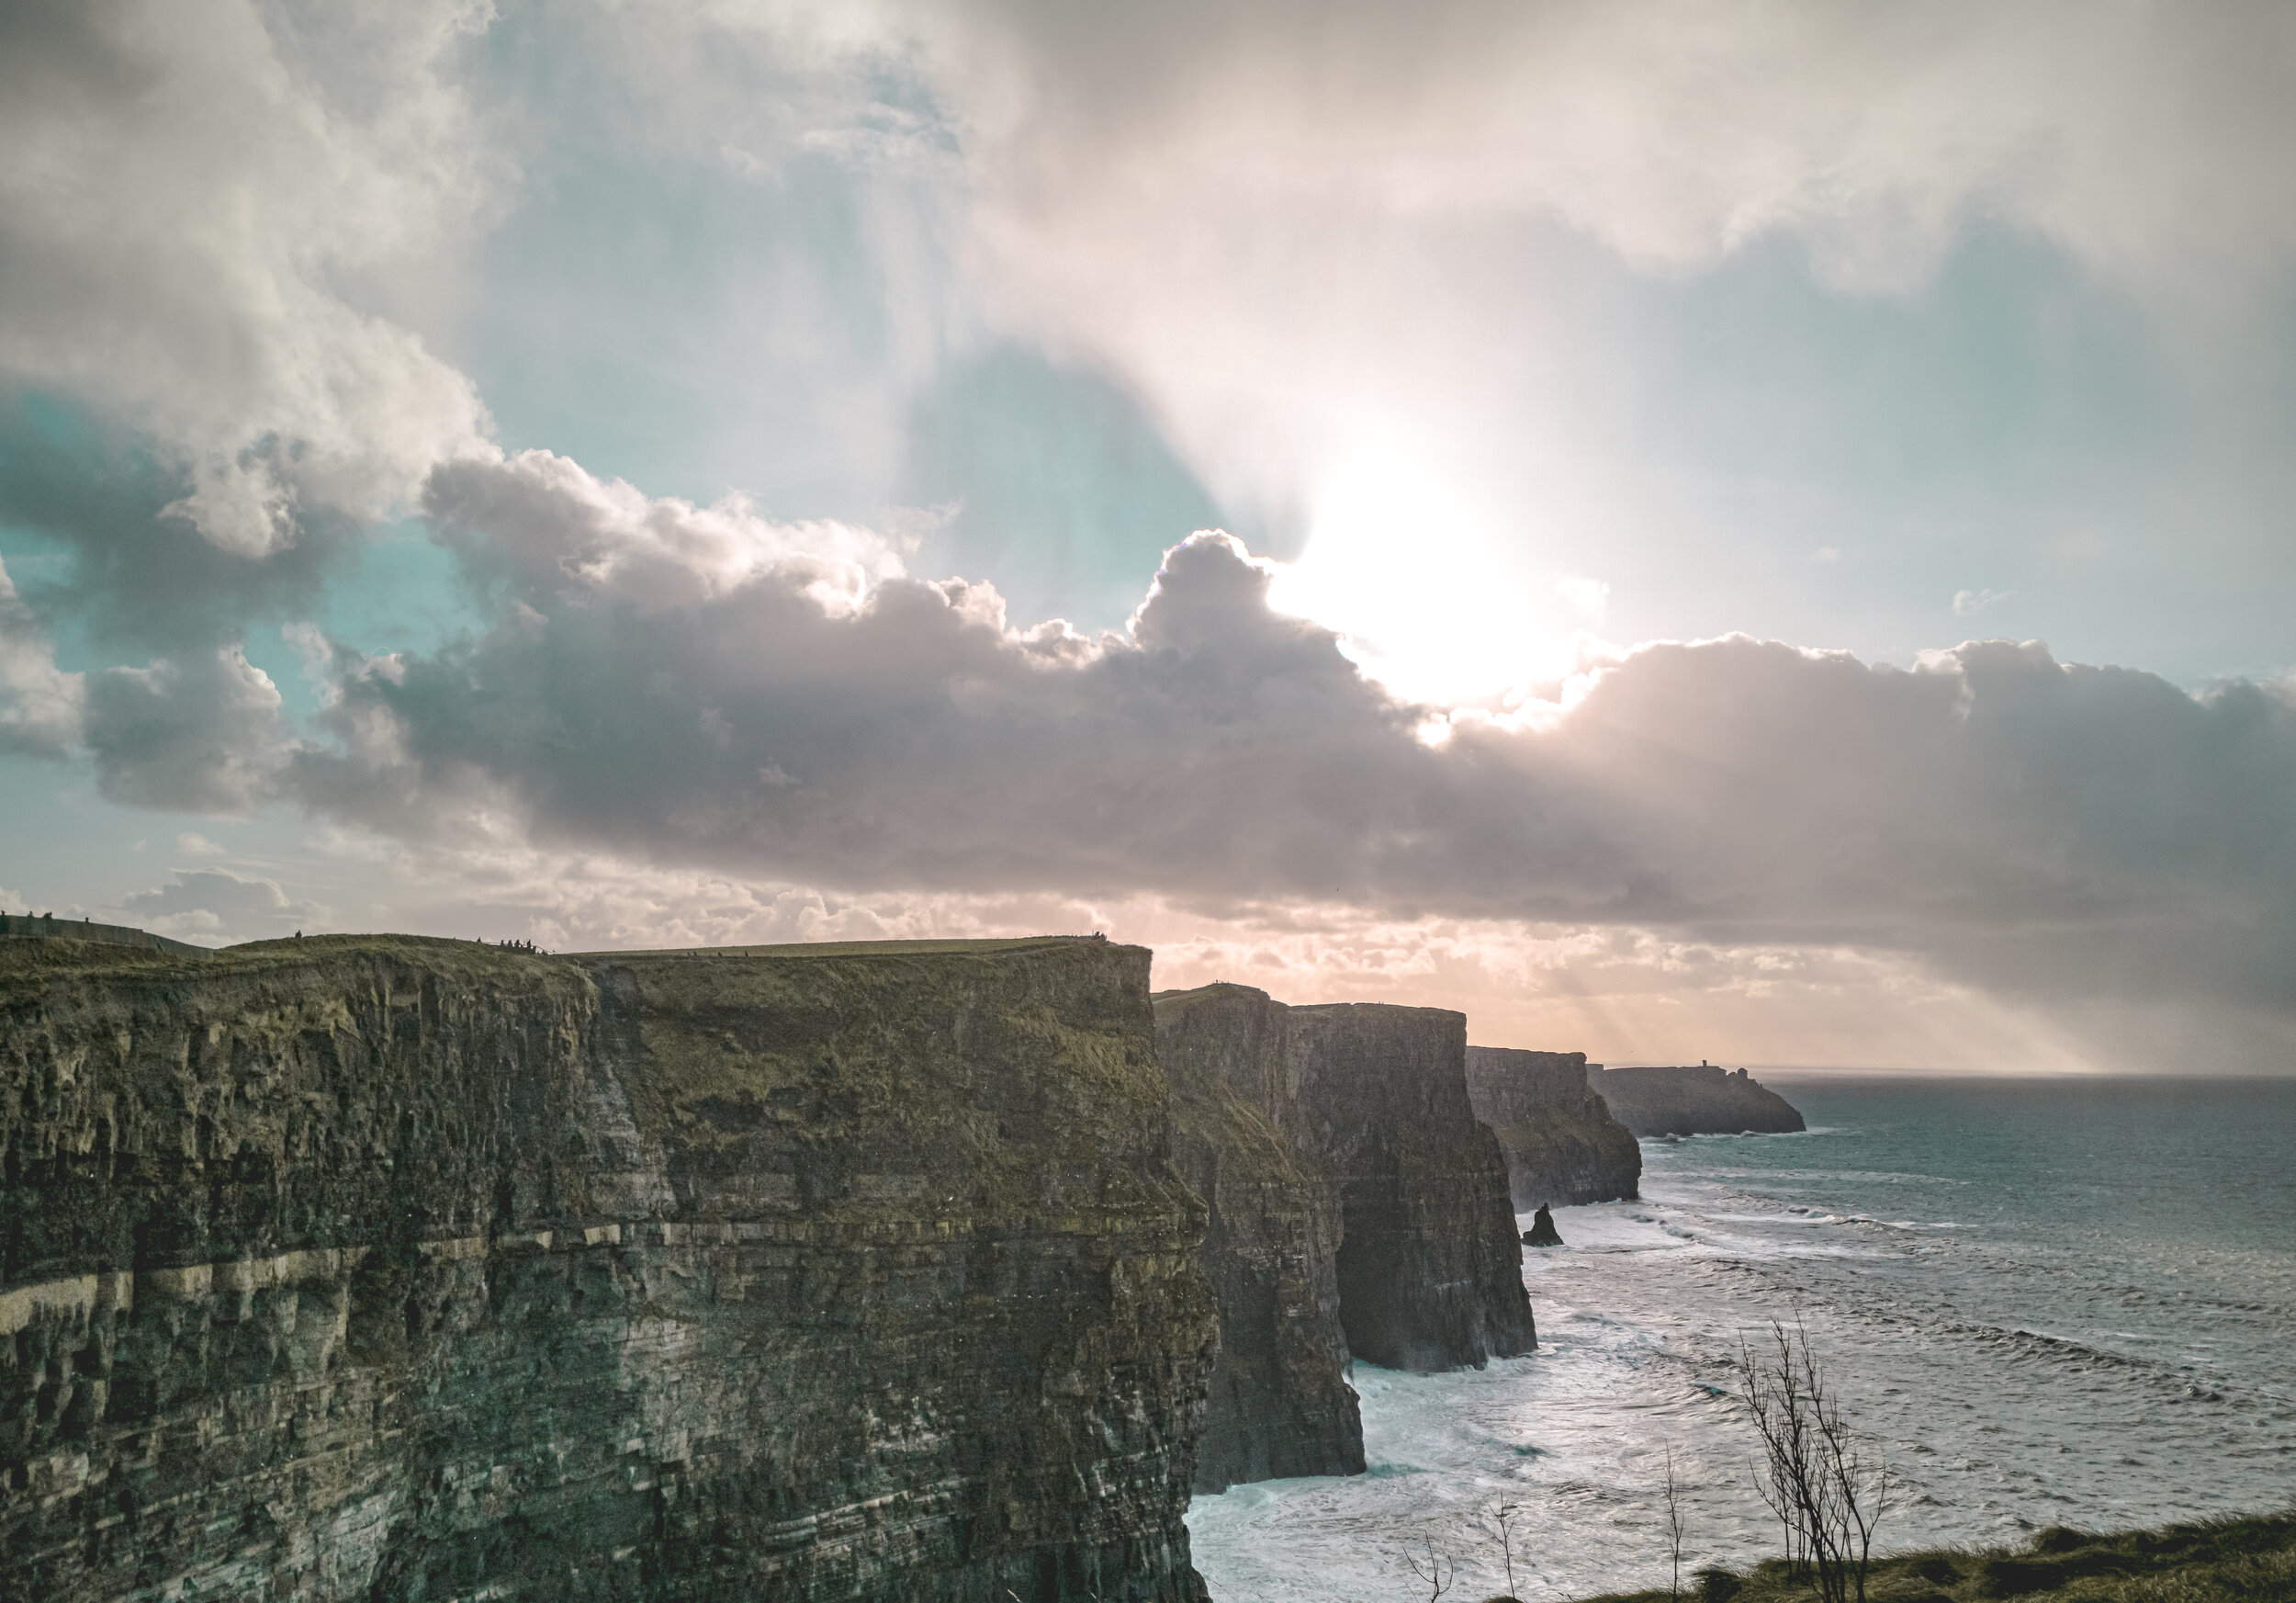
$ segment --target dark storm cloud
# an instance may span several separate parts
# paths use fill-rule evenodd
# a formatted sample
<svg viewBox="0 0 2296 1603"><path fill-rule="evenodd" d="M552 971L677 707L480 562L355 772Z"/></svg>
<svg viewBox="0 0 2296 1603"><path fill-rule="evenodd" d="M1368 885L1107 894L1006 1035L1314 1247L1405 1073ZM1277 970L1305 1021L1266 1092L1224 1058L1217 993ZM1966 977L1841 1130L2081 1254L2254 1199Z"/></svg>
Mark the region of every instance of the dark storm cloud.
<svg viewBox="0 0 2296 1603"><path fill-rule="evenodd" d="M329 746L291 752L284 784L319 811L413 839L515 827L530 839L846 887L1161 892L1197 902L1335 899L1383 910L1674 928L1720 941L1835 943L1904 952L1992 989L2041 995L2180 994L2296 1009L2287 935L2296 917L2296 713L2278 692L2243 683L2198 699L2144 672L2061 665L2037 644L1973 643L1902 671L1744 638L1642 648L1519 718L1436 717L1366 681L1321 627L1268 611L1266 570L1222 536L1176 547L1127 636L1012 631L991 592L873 571L865 544L823 557L755 519L614 494L561 461L538 456L440 474L432 513L501 589L500 626L436 657L342 658Z"/></svg>
<svg viewBox="0 0 2296 1603"><path fill-rule="evenodd" d="M198 813L244 813L270 797L293 745L276 685L233 649L191 654L140 670L115 668L88 678L84 739L95 761L100 789L107 798L124 805Z"/></svg>
<svg viewBox="0 0 2296 1603"><path fill-rule="evenodd" d="M212 649L240 642L253 625L318 607L326 584L356 559L364 531L338 514L313 509L300 514L297 542L264 557L227 549L203 538L188 518L169 512L192 490L189 470L159 459L136 440L84 413L17 397L0 408L0 523L49 543L65 558L52 578L19 582L26 601L45 617L73 622L100 648L131 657Z"/></svg>

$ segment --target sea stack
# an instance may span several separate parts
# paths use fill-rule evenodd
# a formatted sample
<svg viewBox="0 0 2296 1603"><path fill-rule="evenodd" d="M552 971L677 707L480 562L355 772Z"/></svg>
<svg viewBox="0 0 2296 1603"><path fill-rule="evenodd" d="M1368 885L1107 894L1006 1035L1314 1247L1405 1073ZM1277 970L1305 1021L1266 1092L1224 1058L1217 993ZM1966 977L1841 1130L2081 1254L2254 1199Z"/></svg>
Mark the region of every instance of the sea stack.
<svg viewBox="0 0 2296 1603"><path fill-rule="evenodd" d="M1718 1066L1704 1064L1685 1067L1645 1067L1614 1069L1589 1068L1588 1083L1602 1096L1620 1123L1638 1136L1686 1135L1705 1134L1791 1133L1806 1129L1804 1116L1782 1097L1753 1080L1743 1067L1730 1073Z"/></svg>
<svg viewBox="0 0 2296 1603"><path fill-rule="evenodd" d="M1146 950L1091 940L922 943L560 959L443 940L319 938L198 957L70 942L0 942L0 1316L13 1356L0 1370L0 1549L15 1595L67 1603L143 1596L164 1581L186 1595L348 1599L607 1597L639 1600L993 1598L1200 1603L1183 1517L1217 1330L1197 1261L1204 1211L1169 1167L1166 1081L1154 1055Z"/></svg>
<svg viewBox="0 0 2296 1603"><path fill-rule="evenodd" d="M1564 1244L1555 1225L1548 1206L1542 1203L1536 1208L1532 1228L1522 1235L1524 1245L1539 1247L1560 1247Z"/></svg>
<svg viewBox="0 0 2296 1603"><path fill-rule="evenodd" d="M1513 1204L1518 1214L1546 1202L1575 1205L1638 1197L1641 1154L1634 1134L1615 1118L1601 1094L1592 1088L1586 1055L1469 1046L1466 1060L1468 1089L1476 1116L1493 1130L1505 1155Z"/></svg>

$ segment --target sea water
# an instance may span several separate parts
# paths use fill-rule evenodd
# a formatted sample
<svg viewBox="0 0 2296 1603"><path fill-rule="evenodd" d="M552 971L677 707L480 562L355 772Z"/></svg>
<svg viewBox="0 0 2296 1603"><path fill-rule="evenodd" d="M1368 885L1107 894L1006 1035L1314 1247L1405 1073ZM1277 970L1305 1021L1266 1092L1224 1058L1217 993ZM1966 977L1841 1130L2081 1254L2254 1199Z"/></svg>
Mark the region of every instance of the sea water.
<svg viewBox="0 0 2296 1603"><path fill-rule="evenodd" d="M1504 1586L1493 1507L1516 1507L1515 1590L1524 1598L1563 1598L1669 1581L1662 1486L1671 1451L1686 1529L1682 1574L1775 1555L1781 1535L1753 1490L1755 1442L1734 1388L1739 1345L1797 1317L1852 1419L1886 1457L1894 1487L1876 1548L2012 1543L2044 1525L2120 1528L2289 1506L2296 1474L2296 1081L1813 1078L1769 1080L1806 1113L1806 1134L1645 1142L1642 1202L1554 1210L1565 1247L1525 1250L1540 1350L1481 1371L1421 1376L1356 1365L1370 1469L1363 1475L1266 1482L1194 1500L1188 1518L1197 1562L1219 1603L1380 1603L1417 1596L1403 1553L1446 1553L1459 1567L1451 1597L1479 1600Z"/></svg>

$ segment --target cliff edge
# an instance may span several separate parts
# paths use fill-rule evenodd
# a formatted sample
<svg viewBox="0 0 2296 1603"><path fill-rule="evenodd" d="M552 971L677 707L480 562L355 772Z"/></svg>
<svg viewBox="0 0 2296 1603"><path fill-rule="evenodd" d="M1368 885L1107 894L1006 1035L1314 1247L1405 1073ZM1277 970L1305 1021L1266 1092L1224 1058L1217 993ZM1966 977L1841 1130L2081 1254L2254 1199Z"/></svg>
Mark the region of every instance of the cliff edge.
<svg viewBox="0 0 2296 1603"><path fill-rule="evenodd" d="M1290 1008L1292 1083L1299 1130L1343 1196L1343 1238L1335 1263L1346 1339L1354 1355L1386 1367L1418 1370L1483 1365L1490 1357L1521 1356L1537 1345L1498 1139L1473 1116L1465 1084L1465 1016L1449 1010L1377 1004L1330 1004Z"/></svg>
<svg viewBox="0 0 2296 1603"><path fill-rule="evenodd" d="M1634 1135L1613 1115L1603 1096L1591 1088L1585 1055L1470 1046L1466 1051L1466 1082L1476 1118L1492 1129L1505 1155L1511 1197L1518 1214L1548 1204L1581 1204L1638 1197L1641 1154Z"/></svg>
<svg viewBox="0 0 2296 1603"><path fill-rule="evenodd" d="M1302 1169L1327 1184L1339 1202L1340 1230L1332 1263L1345 1349L1355 1357L1390 1367L1425 1370L1482 1365L1492 1356L1516 1356L1536 1349L1536 1334L1521 1270L1521 1247L1506 1190L1504 1159L1494 1136L1476 1121L1465 1089L1465 1016L1446 1010L1369 1004L1286 1006L1250 988L1221 985L1156 996L1160 1049L1187 1030L1249 1038L1249 1046L1205 1055L1287 1146Z"/></svg>
<svg viewBox="0 0 2296 1603"><path fill-rule="evenodd" d="M1588 1079L1621 1123L1638 1136L1799 1132L1806 1127L1801 1113L1782 1097L1750 1078L1743 1067L1731 1073L1716 1065L1649 1067L1589 1071Z"/></svg>
<svg viewBox="0 0 2296 1603"><path fill-rule="evenodd" d="M1358 1400L1347 1379L1350 1357L1342 1324L1335 1261L1343 1232L1340 1193L1237 1089L1281 1078L1288 1042L1285 1009L1260 991L1223 985L1155 999L1158 1054L1172 1085L1174 1165L1210 1207L1202 1262L1219 1310L1221 1336L1203 1433L1198 1443L1194 1489L1214 1494L1240 1483L1302 1475L1358 1473L1366 1467Z"/></svg>
<svg viewBox="0 0 2296 1603"><path fill-rule="evenodd" d="M0 943L0 1597L71 1603L157 1594L389 1600L458 1597L1084 1599L1200 1600L1182 1518L1216 1331L1209 1292L1194 1264L1203 1212L1168 1168L1165 1080L1154 1059L1145 951L1088 940L561 959L447 941L332 938L243 947L202 959L61 941Z"/></svg>

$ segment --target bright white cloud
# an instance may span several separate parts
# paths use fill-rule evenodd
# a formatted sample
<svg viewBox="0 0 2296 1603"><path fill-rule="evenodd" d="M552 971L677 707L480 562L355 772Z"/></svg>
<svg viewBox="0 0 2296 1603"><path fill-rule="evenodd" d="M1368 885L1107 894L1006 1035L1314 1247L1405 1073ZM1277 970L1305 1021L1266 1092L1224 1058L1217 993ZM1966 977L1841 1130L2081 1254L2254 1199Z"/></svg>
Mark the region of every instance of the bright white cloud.
<svg viewBox="0 0 2296 1603"><path fill-rule="evenodd" d="M64 752L79 741L85 694L84 676L58 668L48 634L21 599L4 565L0 563L0 752L14 751L50 757Z"/></svg>
<svg viewBox="0 0 2296 1603"><path fill-rule="evenodd" d="M220 548L258 559L294 541L298 508L334 507L370 516L411 497L434 461L484 446L485 413L469 381L406 328L362 308L346 290L433 258L481 208L494 161L447 73L453 52L488 12L460 0L377 7L268 7L236 0L159 4L36 0L6 7L0 41L0 258L9 265L0 308L0 378L64 395L144 433L189 472L190 491L170 509Z"/></svg>

